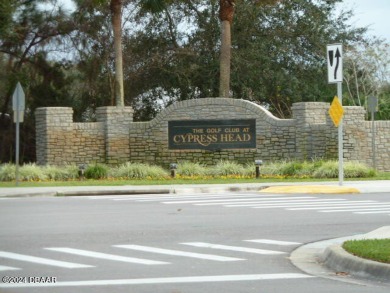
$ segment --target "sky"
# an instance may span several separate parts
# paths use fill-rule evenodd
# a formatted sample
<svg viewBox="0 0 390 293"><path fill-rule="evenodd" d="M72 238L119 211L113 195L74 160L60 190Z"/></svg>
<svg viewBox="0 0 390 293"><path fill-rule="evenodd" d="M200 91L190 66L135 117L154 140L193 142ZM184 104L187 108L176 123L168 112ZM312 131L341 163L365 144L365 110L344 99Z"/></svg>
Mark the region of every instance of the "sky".
<svg viewBox="0 0 390 293"><path fill-rule="evenodd" d="M377 36L385 39L390 44L390 0L343 0L343 1L338 8L342 8L353 9L355 15L352 20L351 24L358 27L362 27L369 26L368 34ZM62 0L62 2L70 7L73 7L71 0Z"/></svg>
<svg viewBox="0 0 390 293"><path fill-rule="evenodd" d="M390 0L344 0L342 4L338 5L341 7L351 8L354 12L355 15L352 20L352 23L354 26L361 27L369 26L368 34L377 36L385 39L387 43L390 43Z"/></svg>

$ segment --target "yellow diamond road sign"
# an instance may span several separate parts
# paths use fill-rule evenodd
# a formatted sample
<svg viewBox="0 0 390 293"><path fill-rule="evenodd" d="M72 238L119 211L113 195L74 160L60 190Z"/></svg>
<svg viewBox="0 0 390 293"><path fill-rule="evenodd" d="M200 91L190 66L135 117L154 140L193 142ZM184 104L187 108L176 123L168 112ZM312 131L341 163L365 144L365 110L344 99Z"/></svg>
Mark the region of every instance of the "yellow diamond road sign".
<svg viewBox="0 0 390 293"><path fill-rule="evenodd" d="M337 96L335 96L329 110L329 114L335 126L338 127L341 120L343 116L344 111L342 106Z"/></svg>

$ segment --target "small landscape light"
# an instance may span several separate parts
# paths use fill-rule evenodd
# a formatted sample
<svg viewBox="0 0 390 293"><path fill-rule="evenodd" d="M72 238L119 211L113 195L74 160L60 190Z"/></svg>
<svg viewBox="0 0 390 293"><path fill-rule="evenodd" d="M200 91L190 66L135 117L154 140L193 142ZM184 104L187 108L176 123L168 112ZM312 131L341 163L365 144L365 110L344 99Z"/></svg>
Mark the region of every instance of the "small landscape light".
<svg viewBox="0 0 390 293"><path fill-rule="evenodd" d="M263 161L261 160L255 160L256 172L256 178L259 178L260 176L260 167L263 163Z"/></svg>
<svg viewBox="0 0 390 293"><path fill-rule="evenodd" d="M171 163L170 165L171 177L174 178L175 178L176 168L177 170L177 164L175 163Z"/></svg>
<svg viewBox="0 0 390 293"><path fill-rule="evenodd" d="M84 164L80 164L79 167L79 178L83 178L84 177L84 173L86 168L86 165Z"/></svg>

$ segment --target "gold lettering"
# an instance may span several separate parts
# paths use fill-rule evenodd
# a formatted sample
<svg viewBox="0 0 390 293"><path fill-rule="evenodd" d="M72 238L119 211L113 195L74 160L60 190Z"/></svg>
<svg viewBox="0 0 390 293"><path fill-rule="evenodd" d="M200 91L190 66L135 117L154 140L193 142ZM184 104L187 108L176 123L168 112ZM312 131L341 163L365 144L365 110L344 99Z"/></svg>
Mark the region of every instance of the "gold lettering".
<svg viewBox="0 0 390 293"><path fill-rule="evenodd" d="M224 132L227 133L236 133L240 132L240 129L238 128L225 128Z"/></svg>
<svg viewBox="0 0 390 293"><path fill-rule="evenodd" d="M223 130L220 128L207 128L206 132L209 133L219 133Z"/></svg>
<svg viewBox="0 0 390 293"><path fill-rule="evenodd" d="M199 129L195 129L191 130L194 131L192 132L198 134L202 134L204 130L205 129L200 128Z"/></svg>

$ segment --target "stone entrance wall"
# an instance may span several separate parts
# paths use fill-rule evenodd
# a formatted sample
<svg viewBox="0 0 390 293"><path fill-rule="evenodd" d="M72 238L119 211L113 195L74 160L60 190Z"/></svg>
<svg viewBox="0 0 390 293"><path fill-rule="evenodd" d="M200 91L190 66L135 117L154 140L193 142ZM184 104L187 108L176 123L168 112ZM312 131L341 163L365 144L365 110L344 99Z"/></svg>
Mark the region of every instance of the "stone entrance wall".
<svg viewBox="0 0 390 293"><path fill-rule="evenodd" d="M122 163L127 161L142 162L167 166L172 162L193 161L211 165L221 160L233 160L244 163L260 159L267 161L287 159L337 158L337 130L328 117L329 103L297 103L292 106L293 119L278 119L265 109L249 101L219 98L208 98L179 102L165 109L150 122L133 122L133 111L131 107L103 107L97 109L97 123L74 123L72 119L73 110L69 108L38 108L36 112L37 144L37 164L92 163L98 162L112 164ZM234 119L256 119L256 149L202 150L168 150L168 121L181 120L212 120ZM356 160L372 165L371 130L371 122L364 120L364 109L360 107L344 107L344 159L349 160ZM382 170L390 170L390 121L379 121L374 123L376 129L377 169Z"/></svg>

